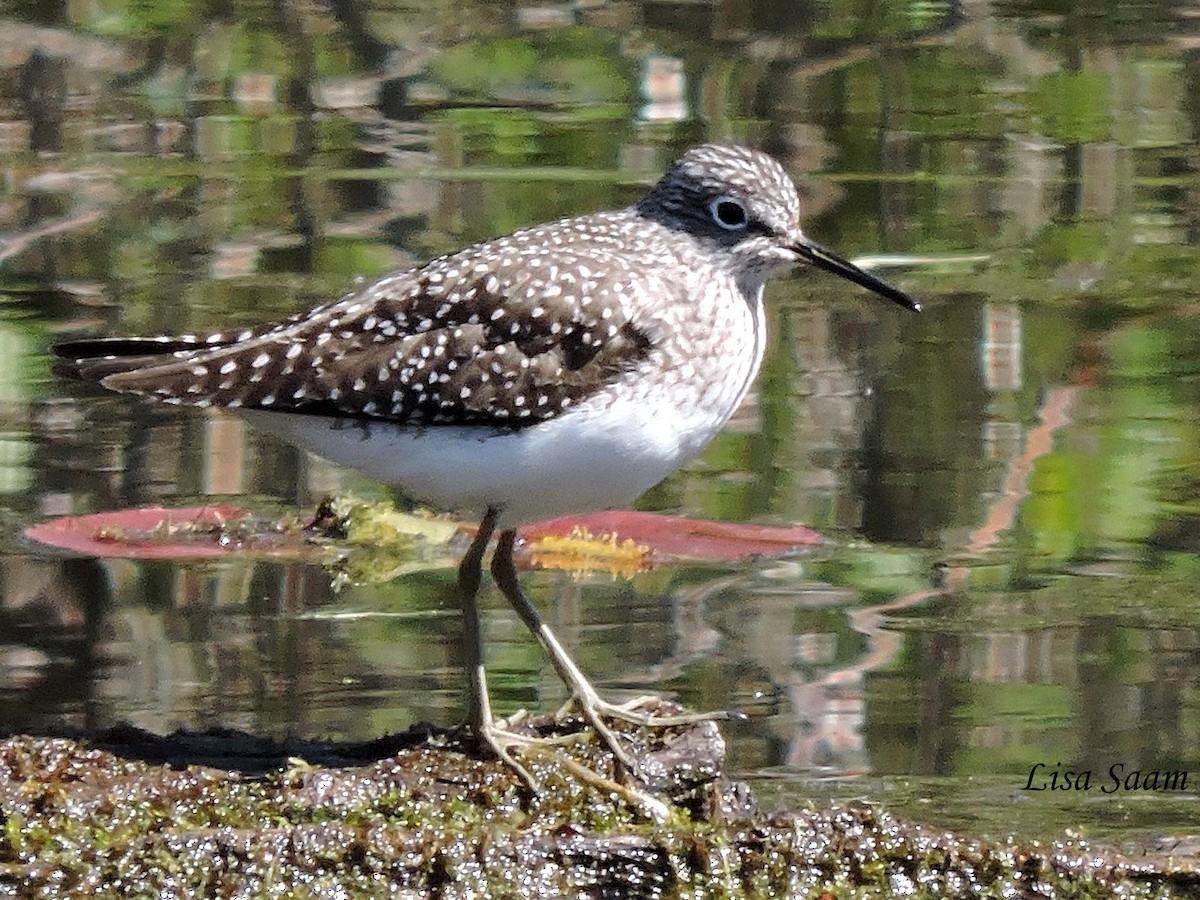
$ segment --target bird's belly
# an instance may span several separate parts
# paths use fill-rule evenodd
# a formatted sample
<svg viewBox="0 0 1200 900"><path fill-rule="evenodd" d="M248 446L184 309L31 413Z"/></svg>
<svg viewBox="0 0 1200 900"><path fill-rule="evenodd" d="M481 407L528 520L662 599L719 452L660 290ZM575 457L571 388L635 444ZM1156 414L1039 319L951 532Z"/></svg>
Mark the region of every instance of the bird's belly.
<svg viewBox="0 0 1200 900"><path fill-rule="evenodd" d="M688 460L721 429L728 414L629 397L593 406L585 405L539 424L509 432L481 426L413 426L370 420L351 420L253 410L239 412L254 426L334 462L355 469L379 481L400 486L414 498L444 510L468 510L475 514L490 506L501 508L504 528L561 515L602 510L626 505Z"/></svg>

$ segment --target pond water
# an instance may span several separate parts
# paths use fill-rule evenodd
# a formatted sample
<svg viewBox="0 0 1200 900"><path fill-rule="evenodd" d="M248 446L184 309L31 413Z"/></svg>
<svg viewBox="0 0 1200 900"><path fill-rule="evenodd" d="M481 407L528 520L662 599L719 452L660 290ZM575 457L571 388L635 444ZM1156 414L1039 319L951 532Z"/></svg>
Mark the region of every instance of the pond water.
<svg viewBox="0 0 1200 900"><path fill-rule="evenodd" d="M768 289L771 339L761 378L743 410L700 458L640 499L638 508L724 521L811 525L835 540L819 551L733 565L672 565L631 577L526 571L529 594L598 685L617 696L662 690L697 708L740 708L750 718L729 728L731 770L751 780L768 806L866 796L914 819L991 835L1138 837L1193 828L1200 753L1200 21L1185 4L652 2L361 4L149 4L104 0L89 4L8 3L0 23L0 725L22 731L132 723L154 731L224 726L266 735L366 739L422 721L451 724L463 715L462 649L451 556L386 584L335 590L322 567L236 558L206 563L65 558L22 539L25 526L55 516L140 506L230 502L264 514L305 513L331 492L387 497L387 490L212 412L148 407L55 377L47 347L66 336L220 330L289 315L385 272L526 224L630 202L684 148L705 140L749 142L774 154L803 185L807 231L924 300L916 317L815 272L777 279ZM484 598L490 670L498 710L554 708L565 692L516 617L493 591Z"/></svg>

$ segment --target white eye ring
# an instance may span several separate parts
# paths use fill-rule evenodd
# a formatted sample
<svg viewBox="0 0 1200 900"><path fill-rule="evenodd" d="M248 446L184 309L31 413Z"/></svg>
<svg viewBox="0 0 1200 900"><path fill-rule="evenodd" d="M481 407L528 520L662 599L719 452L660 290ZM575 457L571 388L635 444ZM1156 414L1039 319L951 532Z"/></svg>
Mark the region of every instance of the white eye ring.
<svg viewBox="0 0 1200 900"><path fill-rule="evenodd" d="M746 208L740 200L728 195L723 195L711 201L709 205L709 212L714 222L722 228L729 231L738 231L745 230L748 225L748 216Z"/></svg>

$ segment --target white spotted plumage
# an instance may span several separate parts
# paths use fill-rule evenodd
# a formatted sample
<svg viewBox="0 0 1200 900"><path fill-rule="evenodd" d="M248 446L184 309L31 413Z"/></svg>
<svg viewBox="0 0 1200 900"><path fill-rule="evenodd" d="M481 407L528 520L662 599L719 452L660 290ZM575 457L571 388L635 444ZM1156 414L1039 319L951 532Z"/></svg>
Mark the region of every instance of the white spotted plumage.
<svg viewBox="0 0 1200 900"><path fill-rule="evenodd" d="M379 279L339 300L283 322L203 336L83 341L62 345L57 352L75 359L76 373L114 389L169 403L234 408L263 425L336 460L347 462L442 506L503 505L519 517L625 503L693 455L730 417L758 371L763 345L762 287L769 276L797 263L799 201L792 181L773 159L746 148L706 146L685 153L639 204L621 210L591 214L524 229ZM718 199L732 198L748 216L744 229L712 220ZM542 475L563 473L562 497L547 498ZM587 500L579 482L591 473L607 485ZM480 477L455 480L447 471L465 465ZM344 421L357 420L360 428L340 429Z"/></svg>

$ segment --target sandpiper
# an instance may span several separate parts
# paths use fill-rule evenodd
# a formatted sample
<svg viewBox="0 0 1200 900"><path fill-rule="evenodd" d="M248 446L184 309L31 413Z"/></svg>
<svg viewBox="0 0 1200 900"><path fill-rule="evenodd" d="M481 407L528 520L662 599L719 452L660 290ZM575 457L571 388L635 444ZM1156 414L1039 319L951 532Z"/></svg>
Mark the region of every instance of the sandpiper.
<svg viewBox="0 0 1200 900"><path fill-rule="evenodd" d="M637 204L624 209L568 218L486 241L378 280L336 301L281 322L214 334L70 341L54 348L78 377L159 402L236 410L251 423L340 464L352 467L439 508L481 512L482 522L459 568L470 681L468 727L531 786L535 781L510 751L530 740L508 732L491 716L477 606L483 557L493 533L500 531L490 568L497 585L547 652L584 718L623 766L636 768L605 718L621 718L641 724L670 723L602 700L523 595L513 563L517 527L532 520L626 505L696 454L732 416L759 370L765 342L762 294L767 278L803 262L834 273L914 311L918 301L807 238L799 226L800 205L794 182L772 157L745 147L705 145L687 151Z"/></svg>

